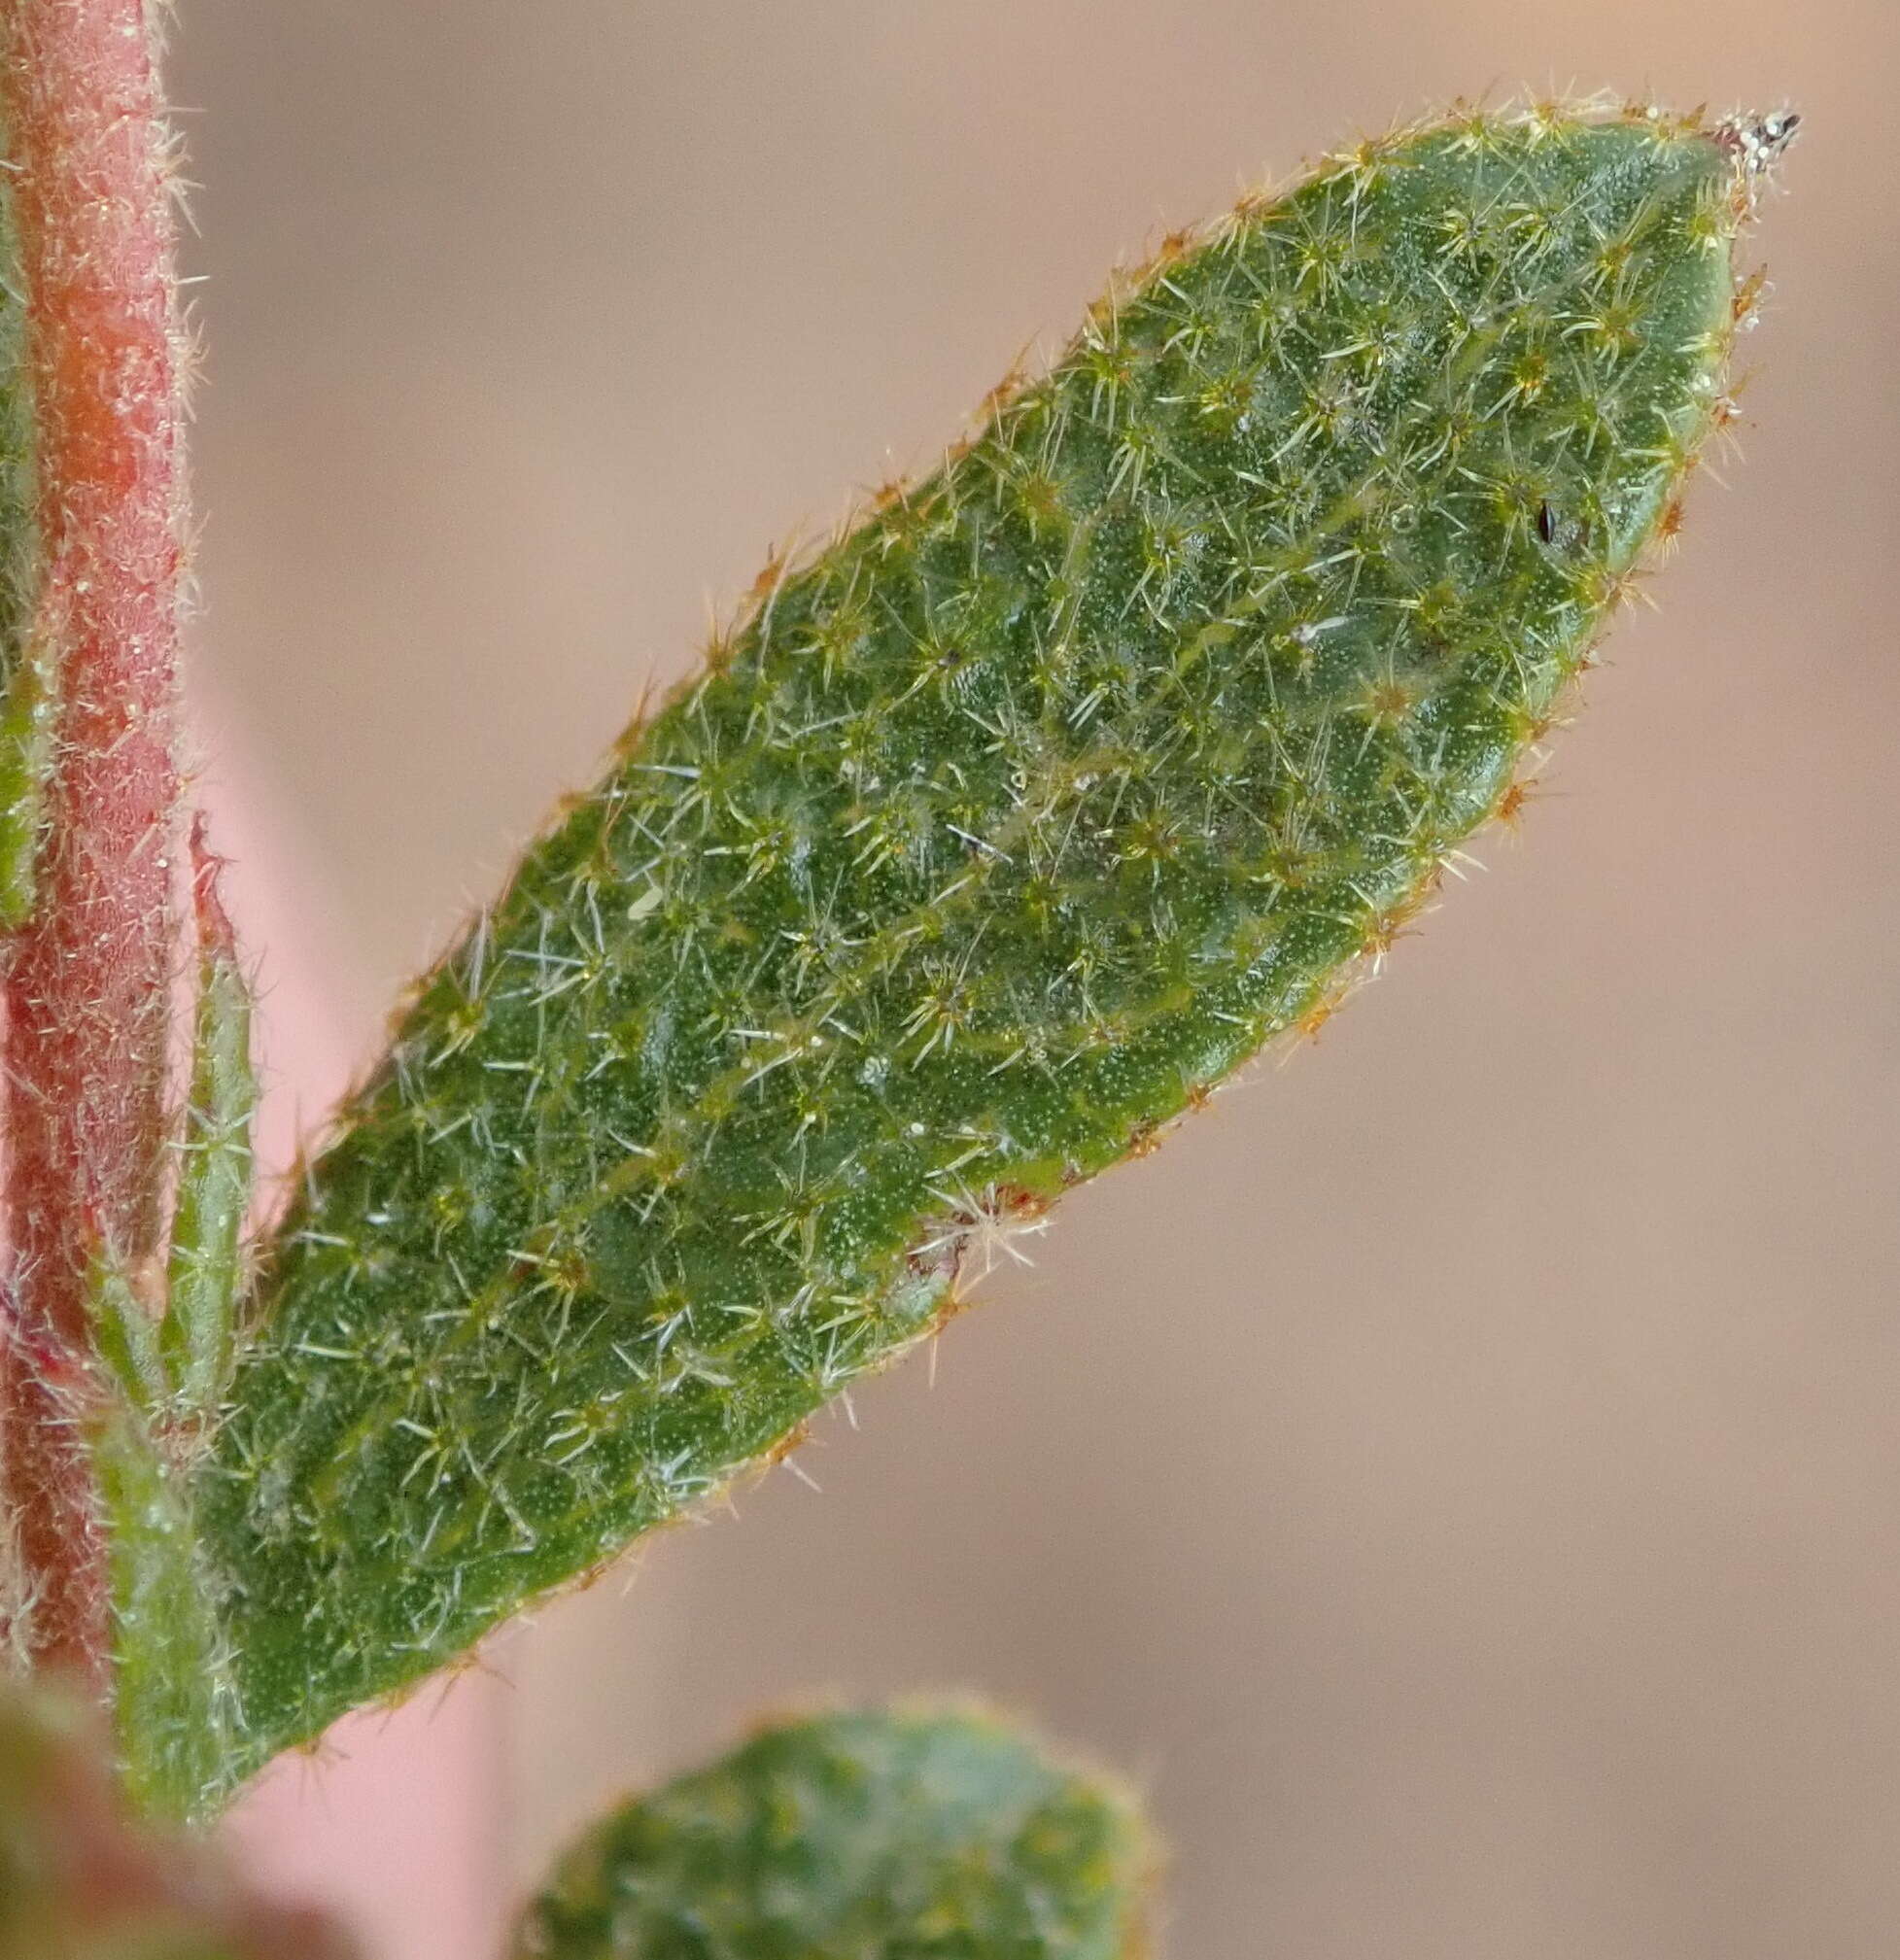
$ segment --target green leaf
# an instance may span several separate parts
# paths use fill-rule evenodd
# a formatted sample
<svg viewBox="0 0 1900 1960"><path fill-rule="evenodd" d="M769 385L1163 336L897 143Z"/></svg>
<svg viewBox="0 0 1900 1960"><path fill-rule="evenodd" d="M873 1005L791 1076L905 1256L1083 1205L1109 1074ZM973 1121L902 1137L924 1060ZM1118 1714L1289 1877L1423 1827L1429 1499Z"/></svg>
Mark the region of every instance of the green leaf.
<svg viewBox="0 0 1900 1960"><path fill-rule="evenodd" d="M1766 124L1710 131L1650 113L1600 120L1543 111L1516 120L1477 116L1361 147L1282 198L1253 198L1116 287L1044 380L1010 389L937 472L886 495L808 563L771 567L749 613L527 857L507 893L420 987L384 1065L346 1109L271 1248L230 1403L198 1481L199 1543L215 1582L244 1736L234 1774L436 1667L532 1597L569 1582L787 1442L827 1397L937 1326L965 1287L1069 1187L1130 1155L1277 1035L1315 1023L1430 893L1448 854L1503 807L1675 499L1700 443L1720 421L1735 310L1733 255L1755 166L1782 141Z"/></svg>
<svg viewBox="0 0 1900 1960"><path fill-rule="evenodd" d="M1143 1950L1144 1897L1152 1860L1129 1802L1119 1791L1053 1764L1025 1739L991 1719L968 1713L871 1712L837 1715L768 1731L724 1761L615 1812L569 1852L520 1928L513 1960L1130 1960Z"/></svg>

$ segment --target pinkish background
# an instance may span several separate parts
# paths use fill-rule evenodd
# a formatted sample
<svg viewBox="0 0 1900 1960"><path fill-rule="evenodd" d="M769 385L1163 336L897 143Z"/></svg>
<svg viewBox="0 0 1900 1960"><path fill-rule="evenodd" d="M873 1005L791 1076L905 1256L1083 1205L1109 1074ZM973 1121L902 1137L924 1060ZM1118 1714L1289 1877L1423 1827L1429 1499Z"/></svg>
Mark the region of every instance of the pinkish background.
<svg viewBox="0 0 1900 1960"><path fill-rule="evenodd" d="M648 676L670 677L775 540L941 442L1033 332L1064 332L1117 253L1361 129L1493 83L1650 88L1674 102L1802 106L1811 122L1765 226L1778 291L1756 342L1746 463L1701 486L1661 614L1629 618L1539 805L1314 1049L1250 1082L1151 1160L1077 1196L1039 1253L944 1341L934 1391L917 1365L877 1384L804 1458L825 1495L781 1476L498 1643L486 1673L338 1738L331 1762L280 1771L236 1827L282 1879L344 1898L389 1960L482 1960L508 1896L602 1801L710 1752L756 1713L809 1692L979 1686L1138 1775L1173 1846L1165 1949L1185 1960L1888 1960L1900 1921L1900 884L1895 848L1900 393L1895 387L1900 19L1886 0L807 0L800 6L675 1L188 0L173 75L190 119L211 362L197 431L209 607L195 638L207 747L249 861L239 902L272 967L271 1052L308 1107L374 1046L381 1010L563 786L588 774Z"/></svg>

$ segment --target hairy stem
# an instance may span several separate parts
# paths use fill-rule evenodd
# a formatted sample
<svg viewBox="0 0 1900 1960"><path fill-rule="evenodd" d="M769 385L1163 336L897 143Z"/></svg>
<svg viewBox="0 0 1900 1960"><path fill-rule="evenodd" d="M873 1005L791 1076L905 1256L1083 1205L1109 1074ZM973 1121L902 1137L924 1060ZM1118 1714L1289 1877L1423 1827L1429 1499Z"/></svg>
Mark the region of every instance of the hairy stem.
<svg viewBox="0 0 1900 1960"><path fill-rule="evenodd" d="M9 950L5 976L9 1153L5 1196L14 1265L13 1322L0 1359L6 1479L17 1521L15 1651L97 1674L103 1665L104 1600L95 1512L78 1432L87 1391L86 1272L101 1237L131 1272L151 1255L156 1225L175 918L171 842L178 783L173 741L182 486L168 145L158 115L152 9L145 0L0 0L6 39L0 89L11 144L34 393L42 565L36 633L53 654L57 695L38 906Z"/></svg>

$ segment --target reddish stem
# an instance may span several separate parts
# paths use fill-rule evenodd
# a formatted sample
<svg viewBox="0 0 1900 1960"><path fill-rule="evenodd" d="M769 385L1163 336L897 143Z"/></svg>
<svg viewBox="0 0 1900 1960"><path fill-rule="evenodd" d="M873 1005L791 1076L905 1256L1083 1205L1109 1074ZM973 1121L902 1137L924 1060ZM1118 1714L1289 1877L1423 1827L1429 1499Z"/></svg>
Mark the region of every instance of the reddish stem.
<svg viewBox="0 0 1900 1960"><path fill-rule="evenodd" d="M54 650L58 676L55 750L35 915L10 949L5 973L8 1149L6 1201L15 1267L14 1321L0 1352L0 1444L32 1611L12 1638L35 1658L100 1674L106 1627L101 1547L78 1424L88 1393L86 1272L100 1234L132 1263L150 1254L156 1226L176 917L171 849L178 782L173 743L182 484L170 196L147 0L0 0L6 37L0 93L9 129L34 389L42 573L37 631Z"/></svg>

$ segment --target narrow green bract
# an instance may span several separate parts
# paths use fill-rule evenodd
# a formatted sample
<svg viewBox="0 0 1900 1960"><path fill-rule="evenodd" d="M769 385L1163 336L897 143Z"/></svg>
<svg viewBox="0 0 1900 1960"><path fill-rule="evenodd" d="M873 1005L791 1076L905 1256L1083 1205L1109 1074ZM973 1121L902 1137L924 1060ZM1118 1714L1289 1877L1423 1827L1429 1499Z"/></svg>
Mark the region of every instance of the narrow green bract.
<svg viewBox="0 0 1900 1960"><path fill-rule="evenodd" d="M190 1814L228 1780L235 1689L219 1612L222 1589L202 1553L193 1492L200 1461L229 1381L244 1262L241 1239L252 1189L251 1129L257 1087L250 1053L251 999L215 883L221 864L205 847L201 818L190 838L199 952L188 1101L180 1117L180 1162L161 1308L155 1314L104 1246L96 1255L91 1293L95 1350L107 1367L89 1419L98 1499L105 1524L113 1615L114 1694L125 1792L150 1814Z"/></svg>
<svg viewBox="0 0 1900 1960"><path fill-rule="evenodd" d="M103 1245L96 1247L88 1280L87 1297L93 1352L104 1362L111 1381L110 1393L136 1409L149 1410L161 1406L171 1387L160 1346L159 1327L145 1306L120 1260Z"/></svg>
<svg viewBox="0 0 1900 1960"><path fill-rule="evenodd" d="M572 1579L784 1441L831 1393L936 1325L965 1276L1069 1186L1127 1155L1278 1033L1318 1014L1427 893L1445 856L1504 799L1718 414L1745 184L1734 138L1647 116L1603 120L1544 115L1466 120L1361 148L1279 201L1251 200L1106 298L1048 377L1006 395L978 435L799 568L775 567L748 617L528 857L506 895L421 988L382 1070L349 1108L276 1240L225 1420L200 1479L201 1545L219 1579L248 1767L454 1655L529 1597Z"/></svg>
<svg viewBox="0 0 1900 1960"><path fill-rule="evenodd" d="M990 1719L968 1714L863 1712L782 1727L763 1735L723 1762L617 1811L570 1851L522 1923L513 1960L1133 1960L1140 1947L1149 1857L1129 1805L1119 1794L1051 1764L1021 1737Z"/></svg>
<svg viewBox="0 0 1900 1960"><path fill-rule="evenodd" d="M42 823L43 786L52 752L53 697L51 650L32 636L41 551L35 512L36 486L31 376L27 361L26 314L16 231L11 170L0 170L0 929L20 926L30 914Z"/></svg>
<svg viewBox="0 0 1900 1960"><path fill-rule="evenodd" d="M191 1080L182 1140L183 1161L174 1212L165 1312L158 1334L182 1416L194 1419L212 1416L229 1381L243 1265L241 1241L253 1186L251 1134L258 1090L250 1053L251 993L236 955L233 935L215 889L218 864L194 834L199 962Z"/></svg>
<svg viewBox="0 0 1900 1960"><path fill-rule="evenodd" d="M107 1400L92 1419L92 1456L107 1537L114 1625L113 1680L121 1788L144 1814L175 1818L197 1814L210 1794L227 1787L238 1721L213 1573L201 1552L190 1484L190 1458L180 1451L181 1433L163 1427L160 1415L117 1395Z"/></svg>

